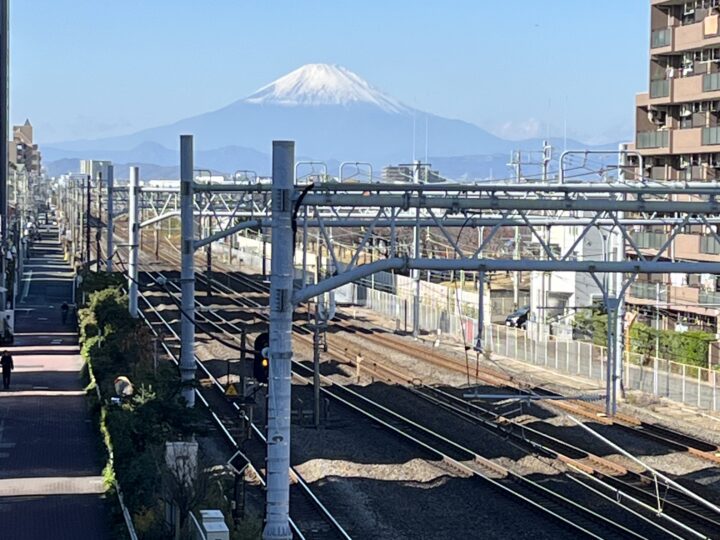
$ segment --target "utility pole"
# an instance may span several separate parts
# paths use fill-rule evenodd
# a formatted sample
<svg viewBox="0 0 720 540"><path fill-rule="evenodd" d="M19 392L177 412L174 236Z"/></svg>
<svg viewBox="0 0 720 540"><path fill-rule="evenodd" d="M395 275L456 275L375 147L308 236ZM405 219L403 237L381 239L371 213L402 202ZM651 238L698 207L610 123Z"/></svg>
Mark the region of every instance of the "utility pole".
<svg viewBox="0 0 720 540"><path fill-rule="evenodd" d="M314 423L316 430L320 425L320 314L319 303L315 302L315 322L313 330L313 379L314 401Z"/></svg>
<svg viewBox="0 0 720 540"><path fill-rule="evenodd" d="M294 274L293 265L293 233L292 226L294 179L295 147L293 141L274 141L272 163L272 237L273 255L271 265L270 318L270 357L268 395L266 522L263 534L263 540L291 540L292 534L289 525L289 489L291 386L292 340L292 321L294 306L292 299Z"/></svg>
<svg viewBox="0 0 720 540"><path fill-rule="evenodd" d="M0 0L0 108L0 151L0 222L2 245L5 246L7 238L7 214L8 206L7 202L8 184L8 165L9 97L9 56L8 52L9 42L9 29L8 8L9 0ZM5 257L2 256L2 284L5 284ZM6 307L4 301L1 309Z"/></svg>
<svg viewBox="0 0 720 540"><path fill-rule="evenodd" d="M139 200L140 196L139 175L139 167L130 167L130 174L128 195L128 211L129 217L128 226L130 251L129 253L128 270L129 312L132 318L138 318L138 275L139 241L140 228L139 217Z"/></svg>
<svg viewBox="0 0 720 540"><path fill-rule="evenodd" d="M90 221L91 213L91 176L87 174L86 181L86 211L85 238L86 260L88 266L88 270L90 269L91 253L91 225Z"/></svg>
<svg viewBox="0 0 720 540"><path fill-rule="evenodd" d="M416 339L419 335L420 301L420 271L417 269L412 269L412 276L414 287L413 316L413 327L412 334ZM413 228L413 245L412 254L414 260L420 257L420 241L419 222L420 208L416 207L416 222ZM421 161L415 160L413 170L413 184L420 185L420 173Z"/></svg>
<svg viewBox="0 0 720 540"><path fill-rule="evenodd" d="M519 301L520 273L516 271L517 272L513 272L513 302L514 310L519 309ZM520 258L520 237L519 226L514 226L514 249L513 258L517 260ZM516 177L515 178L517 184L520 184L522 178L521 173L521 154L519 150L511 165L514 165Z"/></svg>
<svg viewBox="0 0 720 540"><path fill-rule="evenodd" d="M98 172L96 191L97 203L97 219L98 219L96 231L96 271L100 272L101 257L100 255L101 251L100 247L101 243L102 229L101 225L102 211L102 172Z"/></svg>
<svg viewBox="0 0 720 540"><path fill-rule="evenodd" d="M206 249L206 262L207 266L206 273L207 286L206 293L208 298L212 296L212 243L208 243ZM212 223L211 218L212 217L208 216L207 227L207 233L208 237L212 235Z"/></svg>
<svg viewBox="0 0 720 540"><path fill-rule="evenodd" d="M7 214L8 206L7 202L8 182L8 119L10 114L9 77L10 57L8 53L8 33L10 29L8 18L8 6L9 0L0 0L0 108L0 134L2 138L0 142L0 225L1 243L4 248L7 244L7 229L8 225ZM5 286L5 256L2 256L0 266L2 273L2 281L0 285ZM5 298L3 300L1 309L5 309Z"/></svg>
<svg viewBox="0 0 720 540"><path fill-rule="evenodd" d="M195 288L194 253L195 232L194 223L194 172L193 139L192 135L180 135L180 169L181 221L181 340L180 369L182 389L182 396L190 409L195 406L195 390L194 386L196 369L194 352L195 332L194 299Z"/></svg>
<svg viewBox="0 0 720 540"><path fill-rule="evenodd" d="M112 165L108 168L107 191L107 212L108 216L107 223L107 245L106 272L111 273L113 269L113 263L114 241L113 237L114 233L114 218L113 214L114 210L113 198L114 178L114 169Z"/></svg>

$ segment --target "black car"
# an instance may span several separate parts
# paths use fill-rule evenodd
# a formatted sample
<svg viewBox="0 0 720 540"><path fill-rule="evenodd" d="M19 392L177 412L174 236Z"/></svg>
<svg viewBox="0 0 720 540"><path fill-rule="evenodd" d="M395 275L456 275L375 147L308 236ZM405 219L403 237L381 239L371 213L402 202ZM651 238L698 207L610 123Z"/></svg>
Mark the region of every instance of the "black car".
<svg viewBox="0 0 720 540"><path fill-rule="evenodd" d="M530 310L529 305L524 307L520 308L515 311L507 316L505 322L505 326L520 328L524 328L528 321Z"/></svg>

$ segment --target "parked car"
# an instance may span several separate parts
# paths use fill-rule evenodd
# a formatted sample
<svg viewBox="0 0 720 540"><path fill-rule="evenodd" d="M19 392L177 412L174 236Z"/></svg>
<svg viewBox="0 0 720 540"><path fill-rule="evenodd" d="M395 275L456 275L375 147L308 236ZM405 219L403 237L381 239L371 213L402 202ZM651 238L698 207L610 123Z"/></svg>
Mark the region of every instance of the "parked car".
<svg viewBox="0 0 720 540"><path fill-rule="evenodd" d="M507 316L505 322L505 326L520 328L524 328L527 324L530 311L529 305L524 307L520 308L515 311Z"/></svg>

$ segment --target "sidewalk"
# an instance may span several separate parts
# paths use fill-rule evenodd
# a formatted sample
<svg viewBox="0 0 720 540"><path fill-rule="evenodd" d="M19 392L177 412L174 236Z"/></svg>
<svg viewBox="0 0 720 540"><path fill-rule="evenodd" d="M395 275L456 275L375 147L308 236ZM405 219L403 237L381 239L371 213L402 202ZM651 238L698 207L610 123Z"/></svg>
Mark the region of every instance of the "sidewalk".
<svg viewBox="0 0 720 540"><path fill-rule="evenodd" d="M15 343L10 349L15 365L9 392L0 390L0 538L74 540L83 538L103 540L110 537L102 476L103 456L96 430L86 408L83 386L79 377L82 362L79 355L77 334L71 325L61 325L60 306L64 300L70 303L72 274L68 264L64 262L56 231L54 227L43 232L43 242L34 244L33 257L27 261L15 318Z"/></svg>

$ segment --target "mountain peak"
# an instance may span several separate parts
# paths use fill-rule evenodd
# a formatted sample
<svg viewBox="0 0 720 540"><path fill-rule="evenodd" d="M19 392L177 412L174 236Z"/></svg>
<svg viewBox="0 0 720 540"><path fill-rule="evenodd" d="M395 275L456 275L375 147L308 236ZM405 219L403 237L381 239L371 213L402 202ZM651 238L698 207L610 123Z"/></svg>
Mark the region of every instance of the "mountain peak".
<svg viewBox="0 0 720 540"><path fill-rule="evenodd" d="M307 64L289 73L260 89L246 98L245 102L257 104L270 104L288 106L308 106L370 104L390 113L405 113L411 111L408 107L391 97L374 88L366 81L348 69L338 65L320 64Z"/></svg>

